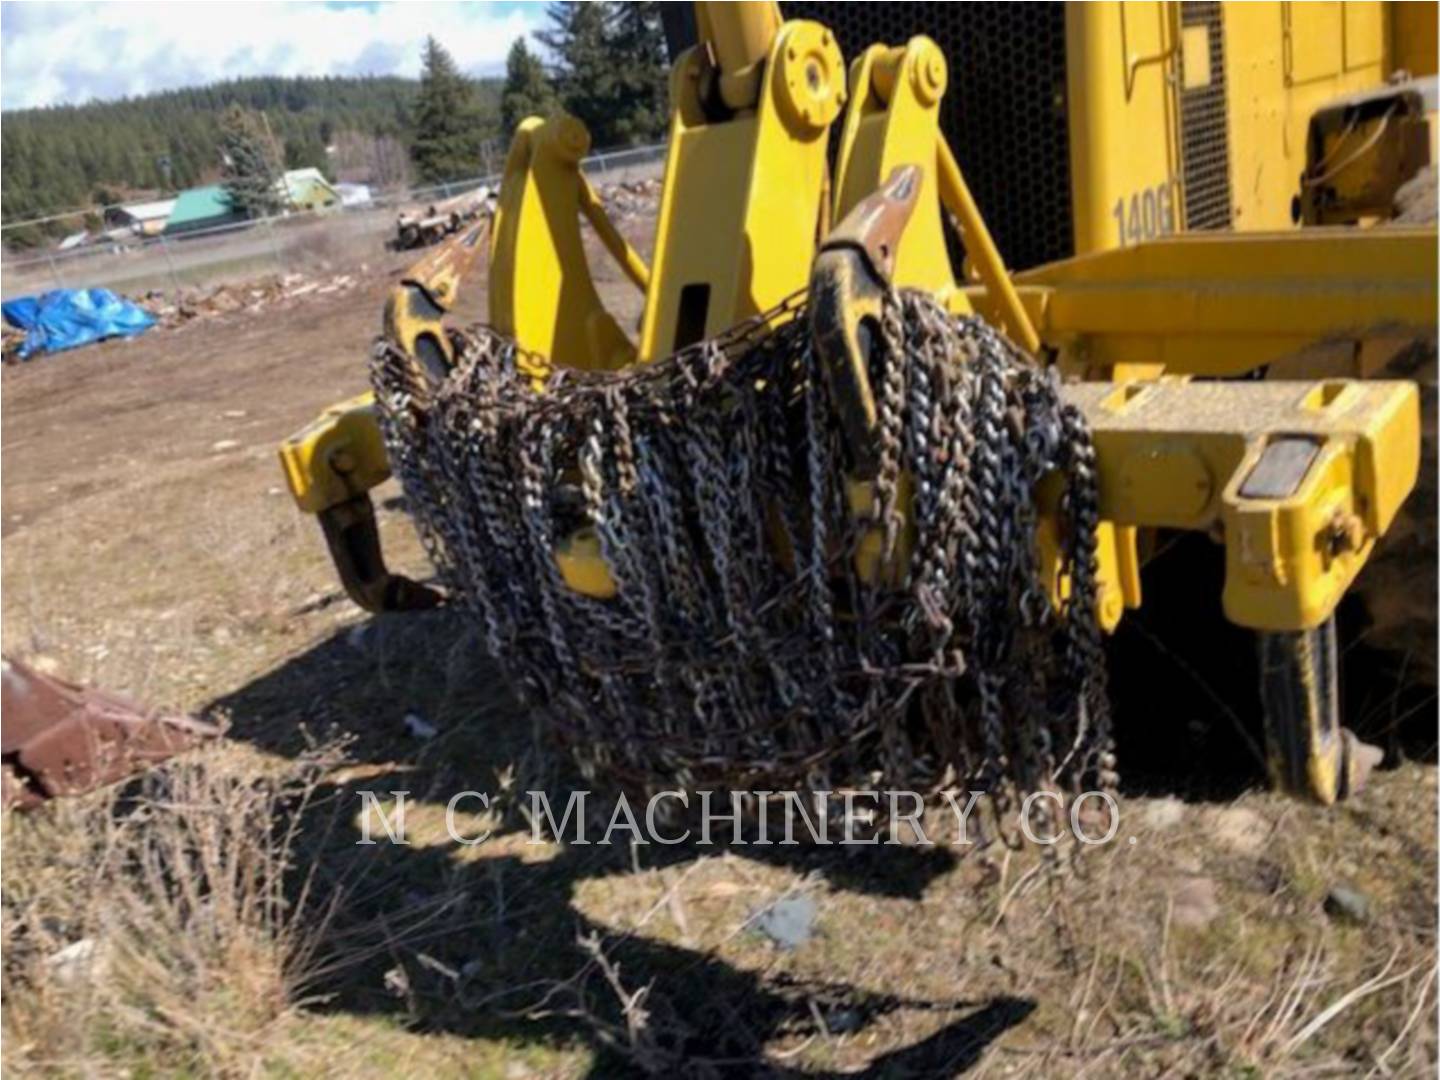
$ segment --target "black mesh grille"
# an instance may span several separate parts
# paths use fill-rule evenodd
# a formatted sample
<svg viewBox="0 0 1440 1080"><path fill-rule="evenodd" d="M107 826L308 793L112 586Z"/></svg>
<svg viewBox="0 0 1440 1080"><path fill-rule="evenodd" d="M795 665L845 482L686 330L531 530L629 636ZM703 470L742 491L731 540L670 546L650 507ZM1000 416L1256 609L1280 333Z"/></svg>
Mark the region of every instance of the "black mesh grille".
<svg viewBox="0 0 1440 1080"><path fill-rule="evenodd" d="M1226 105L1225 51L1221 7L1219 2L1182 2L1180 6L1182 27L1203 26L1208 28L1210 82L1207 86L1181 90L1181 147L1185 225L1188 230L1228 228L1232 222L1232 209Z"/></svg>
<svg viewBox="0 0 1440 1080"><path fill-rule="evenodd" d="M941 107L940 123L999 249L1010 267L1019 270L1074 253L1066 82L1065 18L1063 4L855 3L799 2L781 4L785 17L817 19L835 32L847 64L872 44L902 45L913 35L925 33L943 49L949 66L949 86Z"/></svg>

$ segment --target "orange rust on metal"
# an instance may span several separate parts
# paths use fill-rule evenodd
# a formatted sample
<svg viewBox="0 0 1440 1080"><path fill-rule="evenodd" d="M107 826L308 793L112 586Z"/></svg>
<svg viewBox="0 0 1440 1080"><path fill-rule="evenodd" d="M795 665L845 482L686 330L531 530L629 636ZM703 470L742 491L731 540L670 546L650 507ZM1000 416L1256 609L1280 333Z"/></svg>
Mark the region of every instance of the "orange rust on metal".
<svg viewBox="0 0 1440 1080"><path fill-rule="evenodd" d="M74 684L42 673L15 659L2 660L4 689L0 693L0 762L3 766L3 801L6 807L30 808L52 798L83 793L119 780L219 734L219 728L189 717L163 715L146 711L126 698Z"/></svg>
<svg viewBox="0 0 1440 1080"><path fill-rule="evenodd" d="M919 167L914 164L895 168L882 186L860 201L825 239L822 250L846 246L857 248L867 256L875 273L888 285L892 275L895 256L905 229L913 212L920 191L922 175Z"/></svg>
<svg viewBox="0 0 1440 1080"><path fill-rule="evenodd" d="M895 255L916 204L921 184L921 171L916 165L896 167L883 185L856 204L826 238L813 263L809 292L812 331L854 460L854 474L861 479L872 477L877 466L875 443L877 411L868 373L871 345L878 332L884 297L889 288Z"/></svg>

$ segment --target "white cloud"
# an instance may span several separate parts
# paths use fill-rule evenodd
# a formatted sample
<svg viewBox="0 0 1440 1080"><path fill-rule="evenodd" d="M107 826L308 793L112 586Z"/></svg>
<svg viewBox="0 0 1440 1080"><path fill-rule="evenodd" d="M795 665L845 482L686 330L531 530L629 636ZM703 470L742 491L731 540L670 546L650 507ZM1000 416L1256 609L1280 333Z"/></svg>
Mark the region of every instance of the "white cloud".
<svg viewBox="0 0 1440 1080"><path fill-rule="evenodd" d="M417 75L423 38L433 33L469 75L498 75L513 40L536 29L545 20L543 3L402 3L356 4L227 2L5 3L0 10L0 107L10 109L111 98L253 75Z"/></svg>

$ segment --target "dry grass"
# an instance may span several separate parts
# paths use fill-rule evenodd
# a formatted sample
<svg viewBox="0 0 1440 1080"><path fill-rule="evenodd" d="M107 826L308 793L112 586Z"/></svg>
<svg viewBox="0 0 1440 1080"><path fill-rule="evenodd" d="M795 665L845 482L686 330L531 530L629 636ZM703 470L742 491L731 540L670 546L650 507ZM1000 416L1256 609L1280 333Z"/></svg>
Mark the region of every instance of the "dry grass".
<svg viewBox="0 0 1440 1080"><path fill-rule="evenodd" d="M3 981L5 1066L13 1074L103 1075L127 1070L221 1076L248 1075L267 1058L274 1032L299 1009L324 966L321 951L337 898L315 896L312 877L297 862L297 829L318 788L321 758L311 756L278 770L243 753L209 752L156 769L130 788L55 805L33 815L7 814L4 823Z"/></svg>
<svg viewBox="0 0 1440 1080"><path fill-rule="evenodd" d="M235 741L190 755L130 787L4 821L4 1064L15 1075L351 1075L383 1071L482 1076L677 1075L973 1075L1425 1076L1434 1060L1435 972L1433 770L1413 766L1380 775L1364 802L1326 813L1263 794L1156 815L1154 799L1123 802L1121 841L1052 872L1032 851L955 854L917 849L587 848L535 845L517 804L462 829L494 828L493 841L461 850L444 837L444 797L463 782L490 790L574 781L537 759L524 721L496 704L488 675L458 661L474 645L439 616L377 625L333 675L331 706L357 726L365 703L412 702L445 729L441 738L339 762L333 753L261 752ZM358 790L411 790L410 848L355 846ZM783 952L754 930L753 915L779 898L804 893L819 907L814 939ZM1321 902L1339 876L1371 897L1375 916L1363 927L1326 918ZM1200 876L1214 884L1219 909L1197 926L1182 918L1184 886ZM293 696L316 675L307 661L273 673L246 694ZM75 942L90 942L88 963L56 963ZM243 722L245 696L227 703Z"/></svg>

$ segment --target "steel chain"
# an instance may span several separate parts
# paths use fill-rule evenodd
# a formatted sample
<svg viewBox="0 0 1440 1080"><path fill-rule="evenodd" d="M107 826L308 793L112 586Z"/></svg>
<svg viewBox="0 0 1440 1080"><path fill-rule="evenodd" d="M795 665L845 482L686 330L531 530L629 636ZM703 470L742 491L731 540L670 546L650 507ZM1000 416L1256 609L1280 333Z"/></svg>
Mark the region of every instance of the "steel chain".
<svg viewBox="0 0 1440 1080"><path fill-rule="evenodd" d="M979 318L954 318L923 293L890 296L874 361L880 422L873 512L851 513L845 484L846 450L798 297L719 338L620 372L547 371L540 394L531 383L545 365L486 327L452 333L458 364L436 387L391 343L378 344L372 372L385 440L428 551L447 589L480 621L486 644L524 698L594 775L642 787L986 790L998 817L1024 792L1115 785L1103 644L1096 613L1098 508L1094 451L1083 417L1060 399L1057 380ZM613 600L585 598L566 587L555 558L557 544L583 528L593 530L618 590ZM1055 522L1070 587L1063 605L1052 611L1036 548L1037 484L1054 472L1064 485ZM900 571L861 580L854 556L871 530Z"/></svg>

